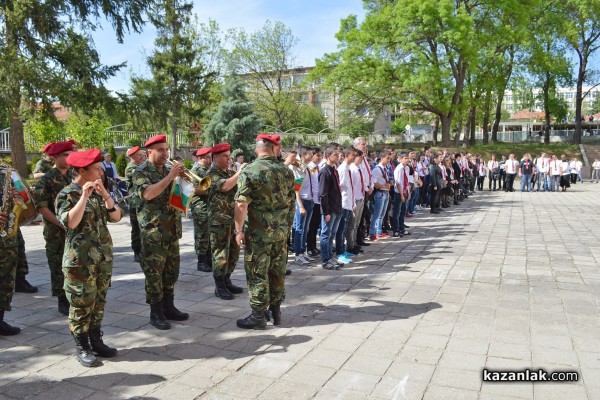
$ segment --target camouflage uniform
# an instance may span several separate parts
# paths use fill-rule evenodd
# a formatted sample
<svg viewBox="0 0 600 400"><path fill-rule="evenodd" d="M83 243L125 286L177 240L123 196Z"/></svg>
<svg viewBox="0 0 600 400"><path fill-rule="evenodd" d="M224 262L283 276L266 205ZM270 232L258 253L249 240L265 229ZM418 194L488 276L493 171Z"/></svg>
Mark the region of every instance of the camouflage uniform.
<svg viewBox="0 0 600 400"><path fill-rule="evenodd" d="M203 195L194 195L190 204L190 208L192 212L194 224L194 236L195 250L197 255L207 254L210 258L210 243L208 217L208 198L207 193ZM201 178L205 177L209 169L201 166L202 165L198 165L191 170ZM199 182L194 181L194 187L198 189Z"/></svg>
<svg viewBox="0 0 600 400"><path fill-rule="evenodd" d="M46 253L51 275L51 286L52 296L64 296L64 276L62 270L62 262L66 237L64 228L57 226L43 218L44 225L43 234L46 244ZM46 207L55 214L55 201L58 194L61 190L70 184L73 179L73 173L70 168L64 176L57 168L53 168L36 183L34 191L34 197L37 209Z"/></svg>
<svg viewBox="0 0 600 400"><path fill-rule="evenodd" d="M261 312L269 305L278 305L282 303L285 297L285 279L287 252L287 242L290 232L290 220L294 217L295 205L294 175L283 163L278 162L274 156L260 156L243 170L240 176L235 200L248 203L247 229L245 234L246 246L244 260L251 308L255 311Z"/></svg>
<svg viewBox="0 0 600 400"><path fill-rule="evenodd" d="M11 238L3 237L5 238L0 237L0 249L1 253L0 260L0 310L10 311L11 309L10 305L12 300L15 283L16 270L18 263L18 252L19 242L18 235L16 235ZM0 207L2 207L2 195L6 179L6 170L0 169Z"/></svg>
<svg viewBox="0 0 600 400"><path fill-rule="evenodd" d="M53 167L53 162L50 160L45 158L41 158L36 164L33 171L33 174L40 173L44 173L44 174L51 170Z"/></svg>
<svg viewBox="0 0 600 400"><path fill-rule="evenodd" d="M25 244L23 236L21 231L19 228L17 237L18 239L18 259L17 263L16 276L20 278L24 278L28 274L29 270L25 249Z"/></svg>
<svg viewBox="0 0 600 400"><path fill-rule="evenodd" d="M69 315L69 324L71 332L76 335L80 335L101 326L103 318L107 292L110 285L113 263L112 240L107 226L108 212L100 195L94 192L90 196L86 204L82 220L76 228L70 230L67 226L69 211L77 204L82 194L82 188L77 183L73 182L62 190L58 195L55 203L57 218L65 228L66 236L65 251L62 264L62 271L64 275L64 289L70 304Z"/></svg>
<svg viewBox="0 0 600 400"><path fill-rule="evenodd" d="M137 210L138 222L140 227L142 248L141 259L141 265L146 277L145 287L146 291L146 302L150 305L160 303L165 293L174 291L174 286L178 279L180 266L179 240L182 236L182 230L180 212L169 206L169 197L173 182L158 196L151 200L143 200L143 192L149 186L158 182L168 175L168 170L163 167L157 168L149 160L138 166L133 175L134 191L140 202Z"/></svg>
<svg viewBox="0 0 600 400"><path fill-rule="evenodd" d="M133 182L133 175L138 165L132 161L126 166L125 173L125 177L126 185L129 197L129 211L131 227L131 241L132 249L136 255L141 253L141 245L140 230L137 217L137 208L139 207L140 199L135 194Z"/></svg>
<svg viewBox="0 0 600 400"><path fill-rule="evenodd" d="M216 278L224 278L232 273L239 258L240 249L236 242L233 234L234 226L234 207L235 203L234 198L237 189L237 185L227 192L223 192L218 189L225 183L225 181L235 175L235 171L228 170L224 171L214 166L209 169L207 173L211 180L211 185L208 191L208 215L210 235L210 244L212 249L213 275Z"/></svg>

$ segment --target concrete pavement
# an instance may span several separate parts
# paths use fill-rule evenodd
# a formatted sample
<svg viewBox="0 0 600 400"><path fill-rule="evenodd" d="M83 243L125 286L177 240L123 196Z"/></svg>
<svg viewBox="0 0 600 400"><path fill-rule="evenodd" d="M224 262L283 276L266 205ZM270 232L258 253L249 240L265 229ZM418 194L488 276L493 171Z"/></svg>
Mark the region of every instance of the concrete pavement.
<svg viewBox="0 0 600 400"><path fill-rule="evenodd" d="M382 240L366 248L365 254L341 271L326 271L317 264L310 268L291 265L294 274L286 279L287 297L283 307L283 327L248 332L237 328L234 321L250 313L246 293L227 303L214 297L211 274L196 272L191 223L186 220L181 244L182 264L180 280L176 288L176 305L191 314L190 321L175 323L170 331L159 331L149 325L149 309L144 300L144 277L130 250L128 218L110 227L115 249L114 273L103 328L106 342L119 348L119 356L92 370L81 367L74 358L74 346L65 318L56 311L56 299L51 298L41 225L23 227L31 273L30 281L41 289L36 295L16 294L6 320L22 328L22 335L0 338L0 399L261 399L573 399L600 399L600 216L598 204L600 185L586 183L574 185L568 193L479 192L461 205L432 218L427 212L407 221L413 234L404 238ZM581 373L577 383L482 383L482 368L497 369L543 368L550 371L571 370ZM242 263L232 277L239 284L246 287Z"/></svg>

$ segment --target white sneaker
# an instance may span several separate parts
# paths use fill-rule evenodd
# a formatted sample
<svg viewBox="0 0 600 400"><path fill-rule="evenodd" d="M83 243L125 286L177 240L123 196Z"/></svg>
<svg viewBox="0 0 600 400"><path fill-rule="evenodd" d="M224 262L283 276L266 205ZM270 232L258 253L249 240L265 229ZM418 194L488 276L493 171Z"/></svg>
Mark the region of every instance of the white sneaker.
<svg viewBox="0 0 600 400"><path fill-rule="evenodd" d="M300 255L296 255L295 258L295 264L298 265L302 266L309 265L309 262Z"/></svg>
<svg viewBox="0 0 600 400"><path fill-rule="evenodd" d="M302 255L302 256L306 261L311 262L315 261L315 258L309 256L307 252L305 251Z"/></svg>
<svg viewBox="0 0 600 400"><path fill-rule="evenodd" d="M416 205L415 208L416 211L422 211L422 207L418 205Z"/></svg>

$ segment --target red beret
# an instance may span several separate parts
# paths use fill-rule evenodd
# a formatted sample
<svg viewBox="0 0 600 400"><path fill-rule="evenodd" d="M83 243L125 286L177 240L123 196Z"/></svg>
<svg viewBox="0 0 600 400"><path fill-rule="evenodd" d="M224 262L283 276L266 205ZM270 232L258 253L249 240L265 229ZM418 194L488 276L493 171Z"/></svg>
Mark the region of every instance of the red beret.
<svg viewBox="0 0 600 400"><path fill-rule="evenodd" d="M55 142L51 142L47 144L43 147L42 152L42 153L46 153L53 144L55 144Z"/></svg>
<svg viewBox="0 0 600 400"><path fill-rule="evenodd" d="M281 141L281 136L279 135L272 135L272 137L277 143L278 145Z"/></svg>
<svg viewBox="0 0 600 400"><path fill-rule="evenodd" d="M206 155L212 152L212 148L204 147L200 149L194 154L199 157L202 156Z"/></svg>
<svg viewBox="0 0 600 400"><path fill-rule="evenodd" d="M54 156L67 151L73 151L73 143L69 142L56 142L51 145L48 149L47 154L51 156Z"/></svg>
<svg viewBox="0 0 600 400"><path fill-rule="evenodd" d="M216 145L211 149L213 154L222 153L220 152L230 151L231 147L231 145L227 143L222 143Z"/></svg>
<svg viewBox="0 0 600 400"><path fill-rule="evenodd" d="M146 148L152 145L161 143L165 143L167 142L166 138L167 138L165 134L160 134L162 135L157 135L152 137L145 142L144 147L146 147Z"/></svg>
<svg viewBox="0 0 600 400"><path fill-rule="evenodd" d="M276 135L270 135L265 133L261 133L257 136L256 140L258 141L260 140L264 141L268 141L274 144L278 144L278 142L274 136Z"/></svg>
<svg viewBox="0 0 600 400"><path fill-rule="evenodd" d="M140 148L139 146L135 146L131 148L127 151L127 156L131 157L134 154L141 149Z"/></svg>
<svg viewBox="0 0 600 400"><path fill-rule="evenodd" d="M66 141L75 145L79 145L78 144L74 139L69 139Z"/></svg>
<svg viewBox="0 0 600 400"><path fill-rule="evenodd" d="M70 153L66 160L67 164L72 167L77 168L83 168L95 163L102 161L102 155L99 149L94 148L84 151Z"/></svg>

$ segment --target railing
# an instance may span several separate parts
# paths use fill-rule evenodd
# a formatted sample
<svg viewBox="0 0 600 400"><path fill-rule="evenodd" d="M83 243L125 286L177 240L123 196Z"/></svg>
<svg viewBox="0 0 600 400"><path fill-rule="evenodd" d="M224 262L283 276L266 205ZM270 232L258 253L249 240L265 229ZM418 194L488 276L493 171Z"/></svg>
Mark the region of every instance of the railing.
<svg viewBox="0 0 600 400"><path fill-rule="evenodd" d="M9 128L6 128L0 131L0 152L10 152L9 137Z"/></svg>
<svg viewBox="0 0 600 400"><path fill-rule="evenodd" d="M151 137L165 132L139 132L128 130L124 131L120 130L107 130L105 133L108 139L114 147L130 147L136 145L141 145ZM176 147L185 146L197 146L196 139L196 135L186 130L178 130L176 134ZM166 133L167 137L167 142L171 144L171 133Z"/></svg>

